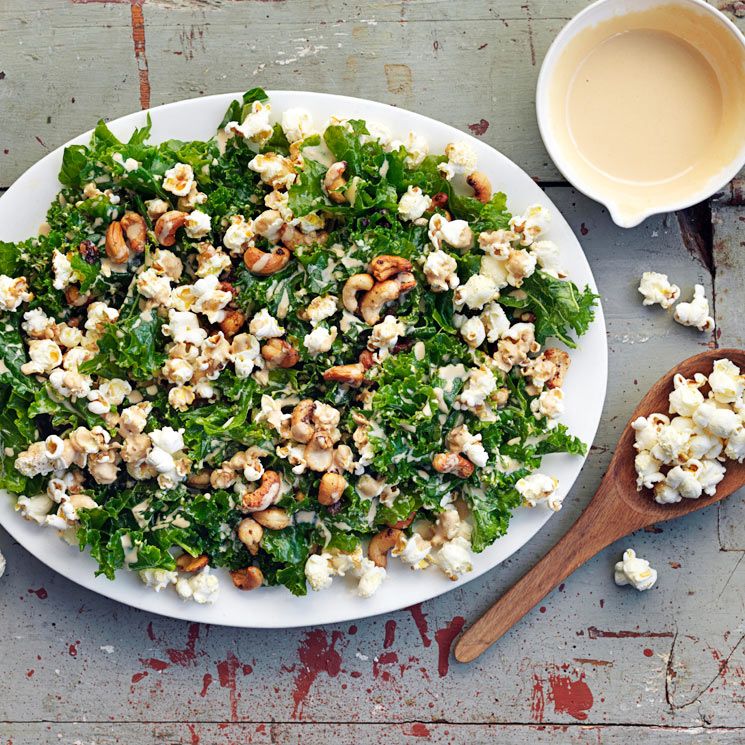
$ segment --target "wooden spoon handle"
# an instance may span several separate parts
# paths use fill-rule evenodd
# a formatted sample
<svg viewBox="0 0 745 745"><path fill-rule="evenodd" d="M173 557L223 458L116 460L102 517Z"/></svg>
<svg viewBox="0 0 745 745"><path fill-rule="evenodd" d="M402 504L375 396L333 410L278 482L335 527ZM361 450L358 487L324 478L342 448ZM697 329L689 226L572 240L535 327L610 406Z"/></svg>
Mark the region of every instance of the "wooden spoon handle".
<svg viewBox="0 0 745 745"><path fill-rule="evenodd" d="M611 477L606 476L592 501L572 527L544 558L519 580L474 624L463 633L455 647L455 658L461 662L469 662L476 658L503 635L557 585L590 558L612 542L646 524L643 516L628 510L623 519L619 519L619 503L616 496L616 485Z"/></svg>

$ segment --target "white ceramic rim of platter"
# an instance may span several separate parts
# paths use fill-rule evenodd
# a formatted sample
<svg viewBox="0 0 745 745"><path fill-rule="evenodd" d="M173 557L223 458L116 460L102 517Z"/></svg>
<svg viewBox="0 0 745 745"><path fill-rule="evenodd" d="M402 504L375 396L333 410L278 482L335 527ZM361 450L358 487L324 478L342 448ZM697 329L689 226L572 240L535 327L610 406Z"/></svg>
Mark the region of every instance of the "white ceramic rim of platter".
<svg viewBox="0 0 745 745"><path fill-rule="evenodd" d="M53 531L22 519L13 509L13 498L6 492L0 495L0 523L13 538L43 563L79 585L129 606L177 619L246 628L288 628L348 621L394 611L432 598L471 581L501 563L531 539L553 514L546 508L517 509L506 535L473 559L473 571L452 582L434 567L422 572L411 571L399 561L389 560L389 575L372 599L357 598L347 578L336 578L330 589L297 598L283 587L264 588L247 594L234 588L226 571L220 569L220 595L216 603L207 606L180 600L173 588L157 593L144 586L134 572L120 571L114 581L94 576L96 564L90 556L59 540ZM488 174L494 187L508 193L508 205L516 214L537 201L551 209L552 219L548 236L559 244L570 278L582 288L586 283L597 293L595 280L575 234L550 200L524 171L494 148L454 128L418 114L376 102L336 95L294 91L269 91L274 115L294 106L311 111L317 124L323 124L331 114L383 122L399 137L413 130L427 137L432 152L442 152L447 142L468 141L479 157L479 169ZM598 305L595 320L572 353L573 363L564 388L568 410L562 421L590 447L594 439L604 405L607 377L607 342L602 307ZM48 206L60 187L57 178L64 145L27 170L0 199L0 240L17 241L37 233ZM230 102L242 93L227 93L169 103L150 110L153 123L152 140L207 138L213 134ZM559 493L566 496L587 458L552 454L544 459L543 471L559 477ZM144 125L146 112L137 112L108 123L117 137L128 137L134 127ZM88 143L90 131L66 144Z"/></svg>
<svg viewBox="0 0 745 745"><path fill-rule="evenodd" d="M679 4L695 6L708 13L730 31L745 49L745 38L736 25L719 10L704 0L596 0L568 21L550 45L541 65L536 88L536 112L538 125L542 140L552 160L564 177L580 192L605 206L616 224L624 228L635 227L652 215L685 209L705 200L720 191L745 165L745 142L735 158L688 197L677 201L661 202L631 216L623 215L607 194L593 188L580 174L559 144L555 135L550 110L549 95L551 78L562 52L573 38L583 30L609 18L658 6Z"/></svg>

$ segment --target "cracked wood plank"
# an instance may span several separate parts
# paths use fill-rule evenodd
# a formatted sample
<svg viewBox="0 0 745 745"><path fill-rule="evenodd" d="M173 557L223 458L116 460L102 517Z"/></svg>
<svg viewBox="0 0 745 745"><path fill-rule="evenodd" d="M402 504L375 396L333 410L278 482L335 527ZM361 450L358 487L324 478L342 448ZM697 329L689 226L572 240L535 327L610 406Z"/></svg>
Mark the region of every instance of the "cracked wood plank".
<svg viewBox="0 0 745 745"><path fill-rule="evenodd" d="M745 316L742 311L745 282L745 207L738 187L733 194L713 203L712 212L713 247L712 257L715 274L715 287L714 306L720 346L745 347ZM721 546L724 550L745 551L745 490L741 490L719 504L719 531Z"/></svg>
<svg viewBox="0 0 745 745"><path fill-rule="evenodd" d="M745 736L745 728L722 729L607 726L482 725L468 726L454 724L411 721L396 725L338 724L307 725L277 722L264 722L248 724L218 723L212 724L190 723L168 723L122 724L81 722L58 724L47 723L11 724L3 734L14 745L37 745L44 742L74 745L101 743L108 745L181 745L244 744L267 745L271 743L306 745L326 745L330 742L353 742L359 745L377 745L385 740L401 743L425 742L446 745L478 745L499 741L512 744L544 745L558 741L572 745L626 745L629 741L639 745L741 745Z"/></svg>

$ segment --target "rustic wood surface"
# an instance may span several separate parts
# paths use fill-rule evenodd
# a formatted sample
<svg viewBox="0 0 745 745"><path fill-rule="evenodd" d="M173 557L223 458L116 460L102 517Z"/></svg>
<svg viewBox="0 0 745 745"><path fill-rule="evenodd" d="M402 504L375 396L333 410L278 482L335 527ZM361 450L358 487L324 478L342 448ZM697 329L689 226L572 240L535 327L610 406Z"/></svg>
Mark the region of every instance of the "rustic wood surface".
<svg viewBox="0 0 745 745"><path fill-rule="evenodd" d="M7 187L26 167L103 116L113 118L136 109L201 94L245 89L254 85L339 92L393 103L446 121L496 146L542 182L580 238L601 289L608 326L610 369L604 418L586 466L564 507L530 543L497 569L446 596L381 618L320 628L268 632L231 630L172 621L134 610L81 589L44 567L0 531L0 546L9 566L0 583L0 744L108 744L331 742L542 743L737 744L745 742L745 502L740 495L681 520L649 528L611 546L574 574L478 661L464 667L449 657L451 642L465 621L471 621L548 550L576 519L605 472L621 428L646 388L677 361L712 346L745 346L745 317L742 306L745 272L743 186L739 181L713 202L681 214L653 217L634 230L616 229L603 209L563 184L541 145L534 119L533 94L539 64L552 37L586 0L159 0L1 0L0 5L0 187ZM695 282L703 283L716 311L717 330L708 336L679 326L660 308L643 308L635 288L643 269L666 271L689 295ZM611 567L631 544L660 571L658 585L645 594L614 586ZM730 18L743 25L745 3L717 1Z"/></svg>

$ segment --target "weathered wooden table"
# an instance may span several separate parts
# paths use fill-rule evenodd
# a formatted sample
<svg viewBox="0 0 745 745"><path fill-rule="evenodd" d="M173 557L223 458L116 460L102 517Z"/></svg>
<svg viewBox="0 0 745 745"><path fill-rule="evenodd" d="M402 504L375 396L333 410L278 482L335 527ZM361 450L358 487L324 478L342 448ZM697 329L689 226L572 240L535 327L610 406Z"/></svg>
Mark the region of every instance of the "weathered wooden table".
<svg viewBox="0 0 745 745"><path fill-rule="evenodd" d="M77 587L41 565L0 531L0 545L9 565L0 583L0 740L4 745L149 743L340 742L545 743L745 743L745 503L740 495L680 522L649 530L614 545L576 573L486 655L468 667L449 659L451 639L542 554L571 525L599 482L622 426L645 388L674 363L710 345L744 345L745 214L738 182L709 204L675 215L651 218L634 231L615 228L605 210L565 185L539 142L532 101L538 66L552 37L586 0L202 0L1 0L0 5L0 187L7 187L26 167L103 116L113 118L136 109L192 96L261 86L347 93L410 108L470 131L501 150L538 179L574 227L596 275L608 322L610 374L604 418L586 467L562 510L532 542L490 574L436 600L382 618L322 628L271 632L230 630L172 621L133 610ZM679 326L663 310L643 308L635 286L643 269L665 270L687 292L699 281L713 300L718 328L709 336ZM611 567L628 544L660 570L658 586L644 594L614 586ZM735 21L745 16L745 2L718 2Z"/></svg>

